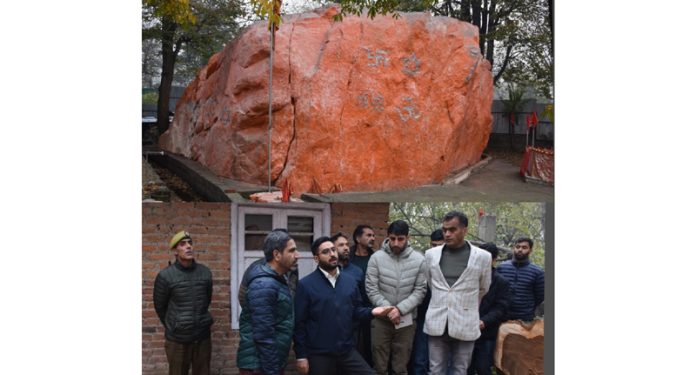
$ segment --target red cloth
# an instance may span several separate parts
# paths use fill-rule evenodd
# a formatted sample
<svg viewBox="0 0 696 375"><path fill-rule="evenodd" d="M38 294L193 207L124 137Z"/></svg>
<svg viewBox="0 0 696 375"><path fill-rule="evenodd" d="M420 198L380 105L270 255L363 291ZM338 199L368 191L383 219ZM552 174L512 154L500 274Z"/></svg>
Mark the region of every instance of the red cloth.
<svg viewBox="0 0 696 375"><path fill-rule="evenodd" d="M554 180L554 154L553 150L533 147L527 147L520 170L521 177L531 177L536 178L548 183L553 184Z"/></svg>
<svg viewBox="0 0 696 375"><path fill-rule="evenodd" d="M282 193L281 202L282 202L286 203L290 201L291 191L292 193L291 188L289 180L286 179L282 189Z"/></svg>
<svg viewBox="0 0 696 375"><path fill-rule="evenodd" d="M522 162L520 168L520 176L525 177L529 162L530 150L531 147L526 147Z"/></svg>

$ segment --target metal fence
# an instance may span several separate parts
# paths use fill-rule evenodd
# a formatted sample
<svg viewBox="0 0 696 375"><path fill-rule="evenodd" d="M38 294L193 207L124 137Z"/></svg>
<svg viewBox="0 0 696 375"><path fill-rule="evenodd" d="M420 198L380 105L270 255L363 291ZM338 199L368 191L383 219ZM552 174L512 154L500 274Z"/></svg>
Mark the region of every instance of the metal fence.
<svg viewBox="0 0 696 375"><path fill-rule="evenodd" d="M503 112L495 111L491 113L493 114L492 131L493 134L509 134L509 117ZM535 140L546 141L553 141L554 137L554 128L552 122L544 120L539 120L538 123L535 135ZM531 116L532 112L519 112L517 114L516 123L514 127L514 134L523 135L527 133L526 117Z"/></svg>

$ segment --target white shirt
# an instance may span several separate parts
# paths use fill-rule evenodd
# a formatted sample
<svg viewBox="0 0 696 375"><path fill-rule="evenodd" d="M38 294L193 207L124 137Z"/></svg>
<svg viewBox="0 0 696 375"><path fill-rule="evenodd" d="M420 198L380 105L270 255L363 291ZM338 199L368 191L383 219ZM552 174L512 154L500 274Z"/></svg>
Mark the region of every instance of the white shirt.
<svg viewBox="0 0 696 375"><path fill-rule="evenodd" d="M334 287L335 289L335 284L338 277L340 273L340 268L336 267L336 272L333 276L326 271L320 267L318 267L321 272L325 275L330 282L333 288Z"/></svg>

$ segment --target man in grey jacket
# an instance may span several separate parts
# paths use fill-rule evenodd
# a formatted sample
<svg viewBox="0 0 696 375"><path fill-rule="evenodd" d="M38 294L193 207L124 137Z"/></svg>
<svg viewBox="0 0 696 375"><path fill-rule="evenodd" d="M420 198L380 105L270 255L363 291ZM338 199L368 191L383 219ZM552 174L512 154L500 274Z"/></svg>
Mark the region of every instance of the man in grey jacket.
<svg viewBox="0 0 696 375"><path fill-rule="evenodd" d="M415 322L417 306L422 302L426 292L425 269L424 256L411 248L408 242L409 226L402 220L397 220L389 225L387 232L388 237L384 242L381 249L373 254L368 263L365 285L369 299L374 306L396 306L386 318L377 318L372 321L372 353L376 375L387 375L390 355L392 359L391 366L394 374L406 375L416 326Z"/></svg>
<svg viewBox="0 0 696 375"><path fill-rule="evenodd" d="M450 375L465 375L470 362L475 340L480 336L479 304L482 298L487 292L491 283L491 254L475 246L465 240L468 227L468 218L462 213L455 210L444 215L442 227L445 239L445 245L432 248L426 251L425 260L427 267L426 276L432 295L426 315L424 331L428 336L430 367L430 375L445 375L449 360L452 364Z"/></svg>

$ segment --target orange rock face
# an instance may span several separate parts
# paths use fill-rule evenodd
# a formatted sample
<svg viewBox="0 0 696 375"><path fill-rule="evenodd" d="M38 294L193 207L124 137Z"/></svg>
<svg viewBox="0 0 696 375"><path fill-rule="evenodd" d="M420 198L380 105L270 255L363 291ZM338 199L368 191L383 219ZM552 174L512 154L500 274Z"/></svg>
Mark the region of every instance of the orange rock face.
<svg viewBox="0 0 696 375"><path fill-rule="evenodd" d="M279 187L289 180L294 193L339 191L379 191L411 187L441 182L447 174L478 162L491 132L493 87L490 65L480 54L477 28L473 25L445 17L433 17L423 13L402 13L400 19L378 16L371 20L366 17L347 17L341 22L333 22L331 18L338 10L332 7L301 15L287 16L276 35L273 70L272 182ZM172 127L159 138L161 148L198 161L220 175L251 183L266 184L268 180L269 33L265 22L253 25L235 41L213 57L186 90L178 104Z"/></svg>

